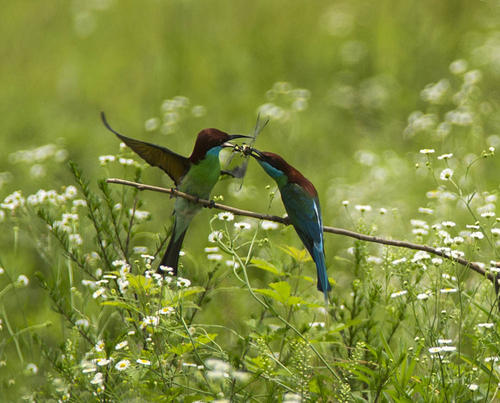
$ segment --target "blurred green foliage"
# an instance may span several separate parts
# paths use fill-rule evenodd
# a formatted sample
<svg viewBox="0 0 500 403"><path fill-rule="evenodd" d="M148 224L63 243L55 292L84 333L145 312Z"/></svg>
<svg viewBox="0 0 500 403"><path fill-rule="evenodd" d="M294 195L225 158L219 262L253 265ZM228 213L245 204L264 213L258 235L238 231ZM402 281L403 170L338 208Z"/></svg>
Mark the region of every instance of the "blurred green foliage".
<svg viewBox="0 0 500 403"><path fill-rule="evenodd" d="M104 110L115 127L128 135L158 143L185 154L190 152L195 134L203 127L217 127L230 132L250 132L255 121L257 107L267 102L266 94L275 82L285 81L310 91L309 107L284 124L272 123L261 136L257 145L263 149L278 151L317 185L324 205L329 183L346 198L368 198L358 202L390 204L413 211L413 203L422 204L414 190L427 190L427 184L414 179L413 163L407 154L442 143L428 136L402 137L409 113L424 106L418 94L426 84L437 81L448 74L448 66L455 59L466 58L472 67L485 66L482 90L493 108L498 103L498 60L494 56L499 47L482 53L491 54L491 63L477 51L487 44L498 24L498 3L493 1L474 3L466 1L420 2L317 1L313 3L300 1L209 1L147 1L143 2L102 0L83 1L36 3L31 2L6 4L3 13L7 18L0 28L2 63L0 67L0 127L4 151L0 156L0 171L10 171L12 180L1 188L4 193L23 188L26 192L65 184L70 176L64 166L48 169L50 174L33 177L23 164L12 164L9 153L54 142L67 150L69 158L78 162L92 178L97 174L96 156L116 152L116 139L104 129L98 117L99 111ZM170 136L144 133L144 121L159 114L162 101L178 95L187 96L193 105L204 105L206 112L202 117L184 120ZM364 181L370 169L355 157L358 150L368 150L392 166L385 182ZM338 221L337 203L324 209L325 223ZM247 183L261 183L263 176L259 169L251 167ZM153 183L170 184L161 172L153 172L146 178ZM460 143L455 146L468 151L468 143ZM497 125L487 128L495 133Z"/></svg>

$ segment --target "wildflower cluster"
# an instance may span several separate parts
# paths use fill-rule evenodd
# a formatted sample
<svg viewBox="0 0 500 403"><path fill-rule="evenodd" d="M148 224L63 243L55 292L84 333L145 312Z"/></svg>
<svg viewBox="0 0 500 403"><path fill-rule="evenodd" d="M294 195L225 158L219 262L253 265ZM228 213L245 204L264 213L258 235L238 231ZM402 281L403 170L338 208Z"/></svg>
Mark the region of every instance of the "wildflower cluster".
<svg viewBox="0 0 500 403"><path fill-rule="evenodd" d="M161 105L161 116L148 119L145 123L145 131L152 132L158 130L165 135L172 134L178 130L179 124L188 117L200 118L206 114L206 108L201 105L191 105L190 99L184 96L176 96L172 98L164 100Z"/></svg>
<svg viewBox="0 0 500 403"><path fill-rule="evenodd" d="M432 134L438 138L445 138L451 133L454 127L471 127L480 125L481 115L484 115L484 110L477 109L477 103L476 99L479 92L479 84L482 78L482 72L474 69L468 70L468 62L462 59L450 63L450 71L454 76L453 81L447 78L439 80L438 82L427 85L421 92L421 96L423 100L432 106L433 112L414 111L408 119L408 124L403 134L409 136L413 136L419 133L427 133ZM445 108L441 115L435 112L436 108ZM454 88L454 81L459 81L459 88ZM453 105L452 109L446 108L449 104Z"/></svg>
<svg viewBox="0 0 500 403"><path fill-rule="evenodd" d="M299 88L293 88L291 84L287 82L276 82L271 89L267 91L266 96L269 102L259 106L257 111L263 118L267 118L278 121L285 122L289 120L295 112L300 112L307 109L310 96L310 90Z"/></svg>
<svg viewBox="0 0 500 403"><path fill-rule="evenodd" d="M32 178L40 178L45 176L47 172L47 165L53 162L57 164L66 160L68 155L67 150L55 144L48 144L31 149L21 150L9 154L8 159L13 164L18 164L29 165L30 167L29 173ZM4 181L10 177L4 174L3 179Z"/></svg>
<svg viewBox="0 0 500 403"><path fill-rule="evenodd" d="M70 207L71 213L63 213L62 219L56 226L60 225L64 222L66 225L70 221L77 221L78 217L76 214L78 208L86 206L85 200L77 199L77 190L75 186L70 185L63 188L61 192L54 190L46 190L40 189L35 193L24 197L21 191L16 191L7 196L0 205L3 217L6 214L14 215L18 212L24 213L23 208L28 207L34 208L39 207L52 207L61 208L70 203Z"/></svg>
<svg viewBox="0 0 500 403"><path fill-rule="evenodd" d="M327 102L336 108L343 110L351 110L360 109L367 112L380 111L386 106L390 100L391 94L394 93L395 84L392 78L386 75L375 75L355 84L351 82L348 77L342 77L332 85L327 95ZM356 61L360 55L359 50L363 49L364 44L353 41L346 43L342 50L342 56L350 61Z"/></svg>

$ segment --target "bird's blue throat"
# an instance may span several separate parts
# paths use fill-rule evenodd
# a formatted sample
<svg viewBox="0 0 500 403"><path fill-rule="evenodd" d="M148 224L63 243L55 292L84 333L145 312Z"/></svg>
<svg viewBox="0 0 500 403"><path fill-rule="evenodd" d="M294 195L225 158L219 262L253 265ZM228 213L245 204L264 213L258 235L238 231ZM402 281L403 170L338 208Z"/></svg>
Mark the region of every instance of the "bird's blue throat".
<svg viewBox="0 0 500 403"><path fill-rule="evenodd" d="M274 167L268 163L264 161L258 160L259 163L263 168L269 176L270 176L277 182L278 186L281 186L287 183L288 179L284 173L284 172Z"/></svg>
<svg viewBox="0 0 500 403"><path fill-rule="evenodd" d="M217 156L217 158L219 154L222 149L222 146L211 147L207 152L206 155Z"/></svg>

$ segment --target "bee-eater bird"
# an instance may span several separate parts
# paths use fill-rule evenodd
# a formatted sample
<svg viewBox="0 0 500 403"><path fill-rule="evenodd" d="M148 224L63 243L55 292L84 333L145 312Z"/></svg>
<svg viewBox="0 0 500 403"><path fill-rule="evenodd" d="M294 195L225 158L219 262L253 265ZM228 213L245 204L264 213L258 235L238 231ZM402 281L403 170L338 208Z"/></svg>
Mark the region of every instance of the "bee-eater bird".
<svg viewBox="0 0 500 403"><path fill-rule="evenodd" d="M129 147L150 165L158 167L167 173L173 181L178 190L203 199L208 199L212 189L216 184L221 173L219 154L223 147L227 146L232 147L233 145L227 142L234 139L248 137L243 135L231 135L214 128L205 129L199 132L192 152L190 157L184 157L164 147L126 137L112 129L107 122L104 113L100 114L105 126ZM201 208L199 204L178 197L174 204L174 223L168 247L158 267L158 272L161 272L160 266L167 266L173 269L173 274L177 276L179 253L188 227L192 219Z"/></svg>
<svg viewBox="0 0 500 403"><path fill-rule="evenodd" d="M328 301L328 293L331 289L326 269L324 250L322 216L317 192L313 184L296 169L290 165L280 156L276 154L252 149L251 154L258 162L269 176L273 178L278 186L284 206L290 221L315 263L317 271L317 289L323 292L326 304Z"/></svg>

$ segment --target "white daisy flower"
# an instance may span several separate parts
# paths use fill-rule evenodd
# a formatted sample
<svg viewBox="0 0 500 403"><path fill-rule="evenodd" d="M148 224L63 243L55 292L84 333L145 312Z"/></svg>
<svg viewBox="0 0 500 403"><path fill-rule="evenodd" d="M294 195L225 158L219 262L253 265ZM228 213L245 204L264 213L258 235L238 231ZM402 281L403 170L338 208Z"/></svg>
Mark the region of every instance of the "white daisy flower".
<svg viewBox="0 0 500 403"><path fill-rule="evenodd" d="M189 279L181 278L183 277L178 277L177 282L177 286L182 288L183 287L187 288L188 287L191 285L191 281Z"/></svg>
<svg viewBox="0 0 500 403"><path fill-rule="evenodd" d="M264 220L261 224L261 228L265 230L274 230L278 228L278 223L272 221Z"/></svg>
<svg viewBox="0 0 500 403"><path fill-rule="evenodd" d="M102 384L104 381L104 377L102 373L101 372L97 372L94 376L92 380L90 380L90 383L95 385L98 384Z"/></svg>
<svg viewBox="0 0 500 403"><path fill-rule="evenodd" d="M431 154L435 153L435 150L433 149L421 149L420 152L422 154Z"/></svg>
<svg viewBox="0 0 500 403"><path fill-rule="evenodd" d="M104 358L99 358L97 359L96 360L96 364L99 366L105 366L109 364L111 362L110 359Z"/></svg>
<svg viewBox="0 0 500 403"><path fill-rule="evenodd" d="M20 275L19 275L16 281L16 285L20 287L24 287L28 286L29 282L29 280L27 276L23 274L22 274Z"/></svg>
<svg viewBox="0 0 500 403"><path fill-rule="evenodd" d="M128 341L124 340L126 341L123 341L119 343L115 346L115 350L120 350L124 348L128 345Z"/></svg>
<svg viewBox="0 0 500 403"><path fill-rule="evenodd" d="M106 289L103 287L99 287L92 295L93 299L97 299L97 298L101 297L105 298L106 297L105 293Z"/></svg>
<svg viewBox="0 0 500 403"><path fill-rule="evenodd" d="M115 368L119 371L123 371L130 367L130 361L126 359L119 361L115 366Z"/></svg>
<svg viewBox="0 0 500 403"><path fill-rule="evenodd" d="M419 207L418 210L419 213L431 215L434 213L434 210L430 208Z"/></svg>
<svg viewBox="0 0 500 403"><path fill-rule="evenodd" d="M480 328L484 328L489 329L494 327L494 323L481 323L477 324L477 327Z"/></svg>
<svg viewBox="0 0 500 403"><path fill-rule="evenodd" d="M440 179L446 181L451 179L453 175L453 170L449 168L445 168L447 169L442 170L440 174Z"/></svg>
<svg viewBox="0 0 500 403"><path fill-rule="evenodd" d="M99 156L99 161L102 166L106 165L111 162L114 162L116 159L117 158L113 155L101 155L103 156Z"/></svg>
<svg viewBox="0 0 500 403"><path fill-rule="evenodd" d="M165 307L164 307L157 311L157 314L164 315L170 315L174 313L175 313L175 309L173 307L169 306Z"/></svg>
<svg viewBox="0 0 500 403"><path fill-rule="evenodd" d="M211 232L208 237L208 241L211 243L215 243L217 239L220 240L223 238L223 234L222 231L216 230L212 232Z"/></svg>
<svg viewBox="0 0 500 403"><path fill-rule="evenodd" d="M226 211L218 214L218 219L224 221L233 221L234 219L234 214L230 213L232 212L226 212Z"/></svg>
<svg viewBox="0 0 500 403"><path fill-rule="evenodd" d="M251 228L251 224L246 222L235 222L234 225L235 228L238 229L247 230Z"/></svg>
<svg viewBox="0 0 500 403"><path fill-rule="evenodd" d="M442 288L444 289L440 289L440 293L444 294L455 293L459 290L456 288Z"/></svg>
<svg viewBox="0 0 500 403"><path fill-rule="evenodd" d="M392 293L390 297L392 298L396 298L407 294L409 292L406 290L402 290L400 291L399 291Z"/></svg>
<svg viewBox="0 0 500 403"><path fill-rule="evenodd" d="M369 205L355 205L355 209L361 212L362 213L366 212L370 212L372 209L373 208Z"/></svg>

